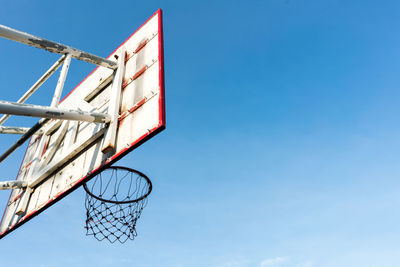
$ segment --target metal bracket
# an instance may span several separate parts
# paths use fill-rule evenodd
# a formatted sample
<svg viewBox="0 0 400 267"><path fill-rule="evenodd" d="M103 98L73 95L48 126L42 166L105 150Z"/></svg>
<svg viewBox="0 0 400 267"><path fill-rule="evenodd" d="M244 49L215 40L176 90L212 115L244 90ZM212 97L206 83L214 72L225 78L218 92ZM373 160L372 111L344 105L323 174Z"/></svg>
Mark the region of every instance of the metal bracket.
<svg viewBox="0 0 400 267"><path fill-rule="evenodd" d="M108 113L111 118L110 124L105 134L105 137L102 149L102 153L107 153L115 149L116 136L118 124L118 120L120 108L121 101L122 85L125 69L125 62L126 50L124 46L120 50L118 58L118 66L112 83L110 104L109 106Z"/></svg>

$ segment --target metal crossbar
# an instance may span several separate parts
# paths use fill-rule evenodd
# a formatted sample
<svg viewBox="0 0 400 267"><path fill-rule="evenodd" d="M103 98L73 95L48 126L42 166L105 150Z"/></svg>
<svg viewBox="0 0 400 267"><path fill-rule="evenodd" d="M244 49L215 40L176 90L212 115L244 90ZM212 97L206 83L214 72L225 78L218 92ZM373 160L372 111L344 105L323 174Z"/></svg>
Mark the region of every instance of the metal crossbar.
<svg viewBox="0 0 400 267"><path fill-rule="evenodd" d="M77 59L115 70L117 67L117 63L113 61L104 58L76 49L69 46L58 43L42 38L2 25L0 25L0 37L1 37L18 42L38 48L46 50L53 53L64 54L71 54L71 56Z"/></svg>
<svg viewBox="0 0 400 267"><path fill-rule="evenodd" d="M50 78L50 77L62 64L66 56L67 55L63 55L60 59L51 66L37 81L31 88L27 90L27 92L16 102L19 103L23 103L41 86L46 80ZM0 119L0 125L1 125L11 116L8 114L4 114Z"/></svg>
<svg viewBox="0 0 400 267"><path fill-rule="evenodd" d="M0 118L0 133L17 134L23 134L19 140L15 143L0 156L0 163L4 160L34 134L43 134L42 128L50 119L69 120L83 121L101 123L107 123L116 116L111 114L62 109L58 108L58 106L72 57L87 62L115 70L117 70L119 66L117 62L94 55L68 46L45 39L23 32L1 25L0 26L0 37L1 37L55 53L62 54L62 57L48 69L30 89L16 102L0 101L0 113L6 114ZM24 103L62 64L63 65L51 103L51 107L25 104ZM11 115L17 115L24 116L43 118L31 128L1 126ZM13 181L9 181L0 185L0 189L21 188L27 185ZM118 74L117 85L122 83L122 75ZM38 177L34 183L43 179L43 177ZM81 150L80 146L76 151ZM75 152L69 154L74 155ZM114 142L110 141L111 145Z"/></svg>

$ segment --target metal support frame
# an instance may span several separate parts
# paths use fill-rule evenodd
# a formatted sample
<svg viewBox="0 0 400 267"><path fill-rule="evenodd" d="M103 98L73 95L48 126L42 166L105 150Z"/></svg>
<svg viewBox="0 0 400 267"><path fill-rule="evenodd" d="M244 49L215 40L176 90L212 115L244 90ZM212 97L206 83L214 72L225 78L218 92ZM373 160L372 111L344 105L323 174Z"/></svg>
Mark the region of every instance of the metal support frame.
<svg viewBox="0 0 400 267"><path fill-rule="evenodd" d="M102 127L95 133L87 139L68 148L64 155L62 157L58 157L52 160L50 164L45 167L38 173L36 173L32 179L28 181L28 188L35 188L39 184L49 177L49 175L53 173L61 166L62 166L84 150L86 147L105 133L106 128Z"/></svg>
<svg viewBox="0 0 400 267"><path fill-rule="evenodd" d="M17 102L18 103L24 103L40 86L57 70L61 65L64 62L66 55L64 55L48 69L45 74L42 75L37 81ZM0 125L1 125L11 116L7 114L3 115L0 119Z"/></svg>
<svg viewBox="0 0 400 267"><path fill-rule="evenodd" d="M42 128L52 119L82 121L102 123L110 123L108 128L103 127L96 133L87 140L79 144L75 144L66 151L66 156L56 159L38 174L37 174L28 181L10 181L0 182L0 190L7 189L23 189L23 195L17 210L15 214L22 215L25 211L34 187L45 179L49 173L72 158L94 140L100 136L106 134L106 145L102 148L106 150L113 149L115 145L115 135L119 112L120 104L120 97L122 81L125 68L125 50L123 49L119 56L119 62L112 61L59 43L54 42L26 33L1 25L0 26L0 37L19 42L55 53L62 54L61 58L49 68L29 90L16 102L0 101L0 113L6 114L0 118L0 133L17 134L24 134L11 147L0 156L0 162L4 161L8 156L35 134L45 134ZM60 109L58 106L72 57L87 62L115 70L115 74L113 79L113 93L110 101L112 104L108 114L95 112L89 112L77 110ZM50 107L26 104L23 103L62 65L63 65L51 103ZM43 118L31 128L19 127L11 127L1 126L11 115L38 117ZM41 146L47 140L47 136L43 136L40 142ZM65 126L61 135L66 133L68 122L64 122ZM29 172L31 175L34 168L32 167ZM55 153L49 149L48 154ZM41 149L36 152L39 153Z"/></svg>
<svg viewBox="0 0 400 267"><path fill-rule="evenodd" d="M108 68L113 69L117 68L116 62L82 51L68 46L45 39L36 36L4 26L5 25L0 25L0 37L1 37L18 42L38 48L46 50L50 52L61 54L69 54L73 57L80 60L91 63Z"/></svg>
<svg viewBox="0 0 400 267"><path fill-rule="evenodd" d="M27 187L27 182L25 181L20 181L15 180L11 181L6 181L0 182L0 190L13 189L22 189Z"/></svg>
<svg viewBox="0 0 400 267"><path fill-rule="evenodd" d="M71 54L67 54L62 68L60 73L56 88L54 94L51 104L51 107L57 107L59 102L64 85L68 71L71 60Z"/></svg>
<svg viewBox="0 0 400 267"><path fill-rule="evenodd" d="M110 115L104 113L90 112L74 110L63 109L51 107L35 105L27 104L22 104L13 102L3 101L0 100L0 113L22 116L34 117L54 119L69 120L85 121L89 122L106 123L110 121Z"/></svg>
<svg viewBox="0 0 400 267"><path fill-rule="evenodd" d="M126 51L125 47L122 47L118 56L118 67L114 76L111 90L111 94L110 105L108 111L109 116L110 115L111 119L110 124L105 135L104 142L102 149L102 153L107 153L115 148L116 135L118 123L119 111L120 111L122 86L125 69L125 59Z"/></svg>
<svg viewBox="0 0 400 267"><path fill-rule="evenodd" d="M5 152L0 156L0 163L6 158L19 147L26 141L34 134L44 125L51 119L42 119L31 128L15 143Z"/></svg>
<svg viewBox="0 0 400 267"><path fill-rule="evenodd" d="M26 127L20 127L4 126L0 126L0 134L24 134L29 131L30 128ZM35 133L38 134L43 134L44 132L43 130L39 130Z"/></svg>

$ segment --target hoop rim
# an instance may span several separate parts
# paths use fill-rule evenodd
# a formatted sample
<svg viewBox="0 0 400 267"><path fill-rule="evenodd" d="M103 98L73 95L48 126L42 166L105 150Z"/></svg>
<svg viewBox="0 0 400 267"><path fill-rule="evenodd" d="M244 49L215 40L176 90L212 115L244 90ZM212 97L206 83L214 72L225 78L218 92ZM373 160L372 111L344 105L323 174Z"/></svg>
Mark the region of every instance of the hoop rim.
<svg viewBox="0 0 400 267"><path fill-rule="evenodd" d="M139 198L133 200L125 201L117 201L104 199L95 195L91 192L90 191L87 186L87 182L83 183L83 187L86 192L87 193L92 197L100 201L107 202L105 203L122 204L126 204L136 202L138 202L148 197L148 196L152 191L152 183L150 179L143 173L137 170L130 168L122 166L109 166L96 175L92 178L90 180L99 175L103 172L109 169L116 169L114 170L122 169L131 172L133 172L144 178L149 185L149 187L148 192Z"/></svg>

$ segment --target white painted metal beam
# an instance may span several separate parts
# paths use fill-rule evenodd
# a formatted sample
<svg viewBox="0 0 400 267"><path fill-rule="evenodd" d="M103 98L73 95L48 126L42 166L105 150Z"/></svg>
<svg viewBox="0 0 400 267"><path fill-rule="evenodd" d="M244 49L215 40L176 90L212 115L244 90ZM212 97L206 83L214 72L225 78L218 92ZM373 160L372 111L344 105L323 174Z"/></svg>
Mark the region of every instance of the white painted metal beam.
<svg viewBox="0 0 400 267"><path fill-rule="evenodd" d="M70 53L74 58L87 62L102 66L107 68L116 69L117 66L116 62L82 51L68 46L45 39L36 36L4 26L5 25L0 25L0 37L1 37L18 42L49 51L49 52L61 54L66 54Z"/></svg>
<svg viewBox="0 0 400 267"><path fill-rule="evenodd" d="M48 69L45 74L42 75L37 81L17 102L18 103L23 103L40 87L62 64L66 56L64 55ZM4 124L4 122L11 116L9 115L3 115L0 119L0 125Z"/></svg>
<svg viewBox="0 0 400 267"><path fill-rule="evenodd" d="M13 189L17 189L26 188L27 186L27 182L25 181L20 181L14 180L12 181L4 181L0 182L0 190Z"/></svg>
<svg viewBox="0 0 400 267"><path fill-rule="evenodd" d="M68 71L71 60L71 54L67 54L63 66L61 70L57 84L53 97L51 104L51 107L57 107L60 100L61 95L64 85Z"/></svg>
<svg viewBox="0 0 400 267"><path fill-rule="evenodd" d="M20 127L4 126L0 126L0 134L24 134L30 130L30 128L24 127ZM35 133L38 134L43 134L43 130L39 130Z"/></svg>
<svg viewBox="0 0 400 267"><path fill-rule="evenodd" d="M28 188L34 188L44 180L61 166L62 166L68 162L73 158L84 150L97 139L103 135L104 135L105 130L104 126L87 139L80 143L77 143L72 146L68 148L66 152L53 159L50 164L45 166L39 174L34 178L28 182Z"/></svg>
<svg viewBox="0 0 400 267"><path fill-rule="evenodd" d="M102 113L91 112L72 110L62 109L51 107L35 105L27 104L22 104L13 102L3 101L0 100L0 113L7 114L22 116L35 117L54 119L67 120L72 120L92 122L102 123L106 123L110 121L110 115Z"/></svg>
<svg viewBox="0 0 400 267"><path fill-rule="evenodd" d="M50 119L42 119L31 128L15 143L5 152L0 156L0 162L1 162L6 158L26 141L34 134L40 129L41 129L43 125L47 123Z"/></svg>
<svg viewBox="0 0 400 267"><path fill-rule="evenodd" d="M122 87L123 79L125 71L125 60L126 50L123 45L120 50L118 57L118 67L114 76L111 89L111 94L110 103L109 107L108 112L111 118L110 124L106 132L105 137L104 143L102 149L102 153L107 153L115 149L116 135L118 125L118 121L121 102Z"/></svg>

